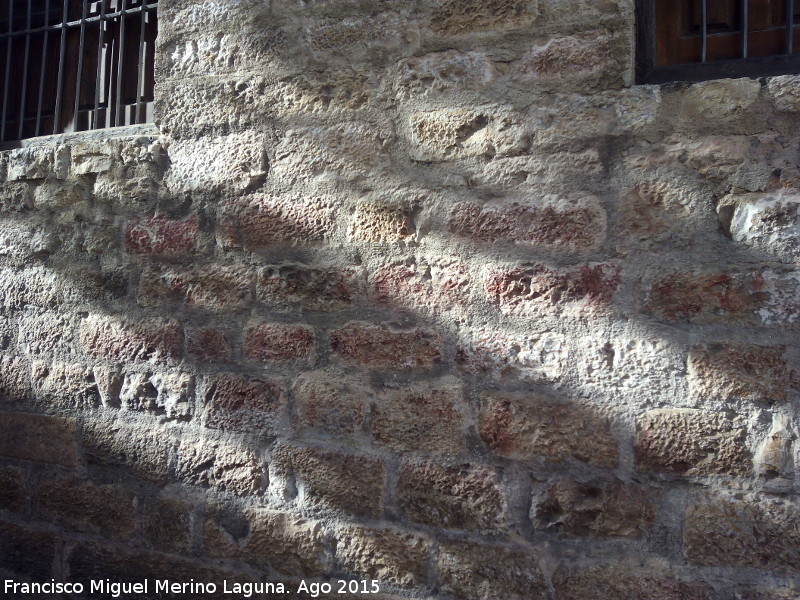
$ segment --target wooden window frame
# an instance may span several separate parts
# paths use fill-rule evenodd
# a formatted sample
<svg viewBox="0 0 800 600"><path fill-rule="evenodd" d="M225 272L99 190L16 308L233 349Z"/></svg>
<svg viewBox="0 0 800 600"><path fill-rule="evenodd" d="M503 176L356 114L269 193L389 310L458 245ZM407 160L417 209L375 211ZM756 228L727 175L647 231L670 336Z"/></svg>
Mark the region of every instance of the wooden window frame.
<svg viewBox="0 0 800 600"><path fill-rule="evenodd" d="M657 48L659 37L663 32L657 31L657 12L656 0L635 0L636 18L636 79L638 84L656 84L680 81L699 81L722 78L753 77L800 73L800 53L797 52L800 35L800 22L795 20L793 29L795 38L792 44L795 53L724 60L711 60L700 62L683 64L657 65ZM679 0L672 0L677 6Z"/></svg>

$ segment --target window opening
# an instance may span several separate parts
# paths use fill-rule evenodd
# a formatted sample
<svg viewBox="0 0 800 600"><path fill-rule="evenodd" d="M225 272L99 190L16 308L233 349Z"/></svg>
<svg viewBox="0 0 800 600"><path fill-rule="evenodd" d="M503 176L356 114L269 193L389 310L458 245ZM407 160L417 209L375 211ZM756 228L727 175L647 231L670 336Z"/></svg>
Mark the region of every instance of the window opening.
<svg viewBox="0 0 800 600"><path fill-rule="evenodd" d="M0 0L0 77L2 109L0 120L0 143L37 136L151 122L154 84L154 51L157 28L156 14L157 0Z"/></svg>
<svg viewBox="0 0 800 600"><path fill-rule="evenodd" d="M656 83L675 80L698 80L724 77L753 76L800 72L800 30L800 1L790 0L637 0L637 78L640 83Z"/></svg>

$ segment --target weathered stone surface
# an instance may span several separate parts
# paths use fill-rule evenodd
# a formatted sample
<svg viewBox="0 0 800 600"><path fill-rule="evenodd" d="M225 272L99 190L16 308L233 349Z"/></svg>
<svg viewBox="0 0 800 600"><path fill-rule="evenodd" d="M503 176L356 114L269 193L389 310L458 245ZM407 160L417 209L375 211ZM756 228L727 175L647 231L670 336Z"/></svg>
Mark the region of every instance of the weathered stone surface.
<svg viewBox="0 0 800 600"><path fill-rule="evenodd" d="M491 270L484 279L484 290L490 302L496 305L505 313L528 313L546 315L558 315L564 313L608 312L612 309L614 297L621 282L621 268L617 265L603 263L584 265L578 268L556 269L541 265L533 267L519 267Z"/></svg>
<svg viewBox="0 0 800 600"><path fill-rule="evenodd" d="M125 241L128 251L133 254L169 256L190 256L198 249L199 239L199 222L197 216L194 215L182 220L170 220L163 216L155 216L148 220L129 223L125 229Z"/></svg>
<svg viewBox="0 0 800 600"><path fill-rule="evenodd" d="M358 269L352 268L318 267L309 267L302 265L277 265L263 268L257 277L256 292L258 299L271 309L284 311L302 309L329 312L350 308L362 298L364 293L363 282Z"/></svg>
<svg viewBox="0 0 800 600"><path fill-rule="evenodd" d="M56 353L73 356L76 352L76 320L70 314L61 314L51 311L45 312L27 312L19 322L19 338L18 345L23 352L34 355Z"/></svg>
<svg viewBox="0 0 800 600"><path fill-rule="evenodd" d="M324 432L337 436L357 436L363 432L369 411L368 400L375 394L368 382L360 376L334 371L323 370L304 373L295 380L292 391L294 396L296 415L294 420L298 429Z"/></svg>
<svg viewBox="0 0 800 600"><path fill-rule="evenodd" d="M475 329L462 332L456 351L456 363L468 373L495 380L505 378L536 382L551 382L560 380L569 353L564 336L552 333L522 335L495 329Z"/></svg>
<svg viewBox="0 0 800 600"><path fill-rule="evenodd" d="M419 368L431 368L439 359L441 355L439 336L432 332L420 329L398 331L385 326L378 326L365 323L351 323L330 333L331 349L345 361L379 369L400 370Z"/></svg>
<svg viewBox="0 0 800 600"><path fill-rule="evenodd" d="M482 90L491 85L498 75L498 69L486 53L480 51L460 52L456 50L430 53L420 57L412 57L401 62L394 83L394 90L398 98L406 99L417 96L432 96L450 91L471 90Z"/></svg>
<svg viewBox="0 0 800 600"><path fill-rule="evenodd" d="M596 248L604 239L606 227L606 214L596 198L565 199L551 196L530 202L479 205L472 203L457 204L450 215L449 228L456 235L476 242L499 243L512 243L540 248L574 251Z"/></svg>
<svg viewBox="0 0 800 600"><path fill-rule="evenodd" d="M792 112L796 112L800 111L800 78L796 75L784 75L770 78L767 85L767 91L775 106L779 111Z"/></svg>
<svg viewBox="0 0 800 600"><path fill-rule="evenodd" d="M741 322L745 324L759 324L764 318L759 316L759 311L766 307L771 295L768 289L768 283L760 272L680 272L663 276L654 282L650 287L645 305L646 312L666 321L699 324L726 322Z"/></svg>
<svg viewBox="0 0 800 600"><path fill-rule="evenodd" d="M21 468L12 466L0 467L0 510L8 510L14 512L20 512L26 507L29 495L27 481L27 475Z"/></svg>
<svg viewBox="0 0 800 600"><path fill-rule="evenodd" d="M525 152L529 145L529 136L520 116L509 108L486 107L478 110L467 108L457 108L415 113L410 117L409 125L410 135L414 145L412 153L413 158L424 161L445 161L480 156L491 158L517 156Z"/></svg>
<svg viewBox="0 0 800 600"><path fill-rule="evenodd" d="M248 431L266 433L274 431L282 418L285 409L286 391L282 384L275 380L251 378L234 374L220 374L211 379L206 387L203 420L204 426L216 429Z"/></svg>
<svg viewBox="0 0 800 600"><path fill-rule="evenodd" d="M613 468L618 464L618 443L611 433L608 421L588 408L576 404L556 403L532 394L524 395L488 395L482 400L480 416L480 433L483 440L491 450L501 456L522 460L529 460L541 456L557 461L573 458L594 466Z"/></svg>
<svg viewBox="0 0 800 600"><path fill-rule="evenodd" d="M347 234L351 240L369 242L394 242L406 240L415 234L415 227L408 211L400 208L372 203L363 203L358 206Z"/></svg>
<svg viewBox="0 0 800 600"><path fill-rule="evenodd" d="M623 82L621 75L626 65L622 64L628 57L626 52L620 51L619 46L620 41L607 30L600 29L567 36L558 36L532 46L514 66L513 75L515 81L542 86L564 92L577 84L582 88L603 83L605 87L619 87Z"/></svg>
<svg viewBox="0 0 800 600"><path fill-rule="evenodd" d="M217 264L192 268L151 267L144 271L139 283L138 304L145 307L178 305L218 313L241 310L248 307L252 300L250 273L242 267Z"/></svg>
<svg viewBox="0 0 800 600"><path fill-rule="evenodd" d="M287 575L299 577L317 577L327 569L326 547L324 533L320 524L292 516L284 512L278 512L261 509L252 509L239 514L223 506L213 511L206 520L204 544L210 556L239 558L258 565L267 566Z"/></svg>
<svg viewBox="0 0 800 600"><path fill-rule="evenodd" d="M278 197L255 194L225 204L222 208L219 239L224 248L241 248L256 250L276 245L307 244L324 240L332 234L335 224L335 213L339 203L331 198L299 198L287 196Z"/></svg>
<svg viewBox="0 0 800 600"><path fill-rule="evenodd" d="M120 467L148 480L163 483L167 480L171 472L170 461L177 447L177 439L167 431L108 420L94 419L84 421L81 430L83 447L90 465L97 464Z"/></svg>
<svg viewBox="0 0 800 600"><path fill-rule="evenodd" d="M264 323L254 322L245 330L244 349L245 355L250 361L268 363L284 363L307 364L313 361L314 351L314 332L309 326L298 324Z"/></svg>
<svg viewBox="0 0 800 600"><path fill-rule="evenodd" d="M0 413L4 433L0 438L0 456L11 458L63 465L69 467L78 466L79 458L76 436L76 427L73 419L32 414L10 413Z"/></svg>
<svg viewBox="0 0 800 600"><path fill-rule="evenodd" d="M412 587L424 584L426 580L428 558L431 546L430 540L417 534L400 530L384 528L346 527L337 533L336 556L346 572L356 577L368 579L395 586Z"/></svg>
<svg viewBox="0 0 800 600"><path fill-rule="evenodd" d="M506 501L499 473L494 468L467 464L448 466L432 463L418 463L408 462L401 465L397 487L398 504L411 522L450 529L466 529L496 532L506 530Z"/></svg>
<svg viewBox="0 0 800 600"><path fill-rule="evenodd" d="M535 499L531 509L531 519L539 528L572 536L615 537L634 537L643 535L655 517L655 508L651 499L653 494L646 489L614 479L582 481L564 477L551 485Z"/></svg>
<svg viewBox="0 0 800 600"><path fill-rule="evenodd" d="M443 0L435 9L432 15L430 25L435 33L447 36L451 36L483 31L500 30L519 27L529 24L538 14L538 2L527 0L491 0L487 2L480 2L476 0L459 1L455 0Z"/></svg>
<svg viewBox="0 0 800 600"><path fill-rule="evenodd" d="M440 260L436 260L416 262L412 265L404 264L385 265L376 270L371 279L371 290L372 298L376 303L392 307L404 308L417 311L426 310L434 312L466 310L468 304L471 280L467 266L459 261Z"/></svg>
<svg viewBox="0 0 800 600"><path fill-rule="evenodd" d="M353 515L379 519L383 513L385 467L382 459L365 455L330 452L286 444L273 450L271 468L281 480L279 484L283 489L275 491L283 495L296 493L301 504Z"/></svg>
<svg viewBox="0 0 800 600"><path fill-rule="evenodd" d="M30 372L31 366L29 362L21 357L15 356L4 355L0 357L0 404L10 405L22 402L29 398Z"/></svg>
<svg viewBox="0 0 800 600"><path fill-rule="evenodd" d="M747 247L764 253L769 257L788 262L796 262L800 257L800 244L797 237L797 232L800 227L800 195L795 191L780 190L776 192L745 194L725 198L724 203L732 202L733 213L727 229L733 240Z"/></svg>
<svg viewBox="0 0 800 600"><path fill-rule="evenodd" d="M560 600L587 600L600 597L607 598L646 598L650 600L713 600L719 597L714 589L708 584L686 577L680 578L674 573L664 569L648 568L638 564L592 565L559 566L553 576L553 585Z"/></svg>
<svg viewBox="0 0 800 600"><path fill-rule="evenodd" d="M181 442L177 455L176 468L176 476L181 481L195 485L220 489L241 496L261 494L267 481L266 468L258 453L253 449L241 443L208 440L202 441L185 440Z"/></svg>
<svg viewBox="0 0 800 600"><path fill-rule="evenodd" d="M31 366L31 380L34 396L37 401L48 407L90 409L100 406L101 402L101 396L95 379L94 370L81 363L70 363L39 361L34 361Z"/></svg>
<svg viewBox="0 0 800 600"><path fill-rule="evenodd" d="M746 400L756 402L780 402L786 400L789 383L789 370L783 356L784 348L723 342L694 346L690 352L688 362L688 372L690 384L695 394L704 399L725 401Z"/></svg>
<svg viewBox="0 0 800 600"><path fill-rule="evenodd" d="M172 362L181 355L183 344L183 331L175 321L158 319L135 322L123 319L98 315L92 315L80 324L80 339L85 352L90 356L122 361L131 361L140 360L154 362Z"/></svg>
<svg viewBox="0 0 800 600"><path fill-rule="evenodd" d="M383 390L377 394L372 406L371 429L373 437L377 442L400 452L417 452L429 454L458 454L464 451L464 434L469 421L469 410L464 400L463 386L458 381L447 380L440 382L428 382L408 388Z"/></svg>
<svg viewBox="0 0 800 600"><path fill-rule="evenodd" d="M186 343L188 355L202 362L209 363L216 363L228 361L233 357L233 349L228 332L223 329L210 327L196 327L187 329L186 334Z"/></svg>
<svg viewBox="0 0 800 600"><path fill-rule="evenodd" d="M211 193L230 188L239 192L249 191L261 187L269 168L265 148L266 140L264 136L254 131L211 138L184 140L173 143L169 149L170 166L165 175L165 183L173 193L188 192L197 192Z"/></svg>
<svg viewBox="0 0 800 600"><path fill-rule="evenodd" d="M538 562L538 556L532 549L510 545L492 545L461 541L443 544L439 551L437 567L443 592L467 600L525 600L542 597L546 594L547 584Z"/></svg>
<svg viewBox="0 0 800 600"><path fill-rule="evenodd" d="M192 527L193 517L191 504L183 500L166 496L147 497L144 502L144 507L142 531L144 536L154 549L166 552L186 552L190 550L192 542Z"/></svg>
<svg viewBox="0 0 800 600"><path fill-rule="evenodd" d="M702 565L726 565L767 570L774 573L796 574L800 569L800 535L797 530L798 506L794 500L784 499L769 499L761 500L751 497L741 500L717 496L712 496L687 508L683 532L683 553L691 563Z"/></svg>
<svg viewBox="0 0 800 600"><path fill-rule="evenodd" d="M35 496L36 513L37 517L66 528L79 531L99 533L111 537L130 538L136 531L136 502L132 493L122 488L107 484L98 485L86 480L56 476L47 478L39 487Z"/></svg>
<svg viewBox="0 0 800 600"><path fill-rule="evenodd" d="M121 405L129 410L140 411L155 415L162 415L168 419L187 420L193 412L194 388L194 378L186 372L176 372L142 373L127 373L122 382L119 394Z"/></svg>
<svg viewBox="0 0 800 600"><path fill-rule="evenodd" d="M139 598L162 598L172 593L153 594L156 580L185 583L214 583L218 590L222 589L223 582L227 580L231 584L255 580L250 576L215 565L209 567L196 558L188 559L126 546L113 546L109 544L90 541L82 541L70 549L67 563L71 581L83 582L87 590L92 580L106 580L130 583L149 581L148 596L133 596ZM210 594L203 594L199 596L208 598Z"/></svg>
<svg viewBox="0 0 800 600"><path fill-rule="evenodd" d="M695 232L691 224L694 205L694 199L689 191L673 182L663 181L648 181L631 186L622 192L618 213L617 234L619 238L618 248L626 250L633 248L678 248L692 243L692 237Z"/></svg>
<svg viewBox="0 0 800 600"><path fill-rule="evenodd" d="M58 537L50 531L42 531L10 523L0 521L0 566L11 571L31 578L38 581L50 580L53 574L56 546L58 542Z"/></svg>
<svg viewBox="0 0 800 600"><path fill-rule="evenodd" d="M647 412L638 419L634 452L638 469L646 471L669 472L692 476L725 475L748 475L752 469L752 462L749 450L745 444L746 429L741 419L726 413L715 413L692 409L658 409Z"/></svg>

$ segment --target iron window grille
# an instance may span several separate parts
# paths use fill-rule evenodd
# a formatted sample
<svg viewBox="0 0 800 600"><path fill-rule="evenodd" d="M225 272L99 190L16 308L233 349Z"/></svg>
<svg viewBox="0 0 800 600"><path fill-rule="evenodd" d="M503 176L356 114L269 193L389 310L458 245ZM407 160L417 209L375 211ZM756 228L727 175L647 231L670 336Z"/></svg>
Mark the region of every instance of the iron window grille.
<svg viewBox="0 0 800 600"><path fill-rule="evenodd" d="M156 14L157 0L0 0L0 99L2 103L0 142L13 141L36 136L128 125L152 121L154 78L154 49L157 30Z"/></svg>
<svg viewBox="0 0 800 600"><path fill-rule="evenodd" d="M693 81L726 77L761 76L800 72L800 30L800 1L790 0L636 0L637 36L637 82L642 83L661 83L671 81Z"/></svg>

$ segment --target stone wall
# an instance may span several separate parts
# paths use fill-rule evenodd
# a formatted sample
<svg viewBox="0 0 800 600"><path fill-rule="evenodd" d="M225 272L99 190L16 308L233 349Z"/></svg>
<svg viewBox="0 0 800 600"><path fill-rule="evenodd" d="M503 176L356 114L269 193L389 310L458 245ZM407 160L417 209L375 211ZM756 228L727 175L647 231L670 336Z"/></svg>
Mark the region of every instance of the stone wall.
<svg viewBox="0 0 800 600"><path fill-rule="evenodd" d="M634 20L631 0L160 0L156 126L34 140L1 154L0 221L0 573L17 581L168 578L174 581L284 582L291 591L302 580L377 580L380 594L333 597L537 600L791 600L800 594L799 397L800 255L799 78L793 76L657 86L632 86Z"/></svg>

